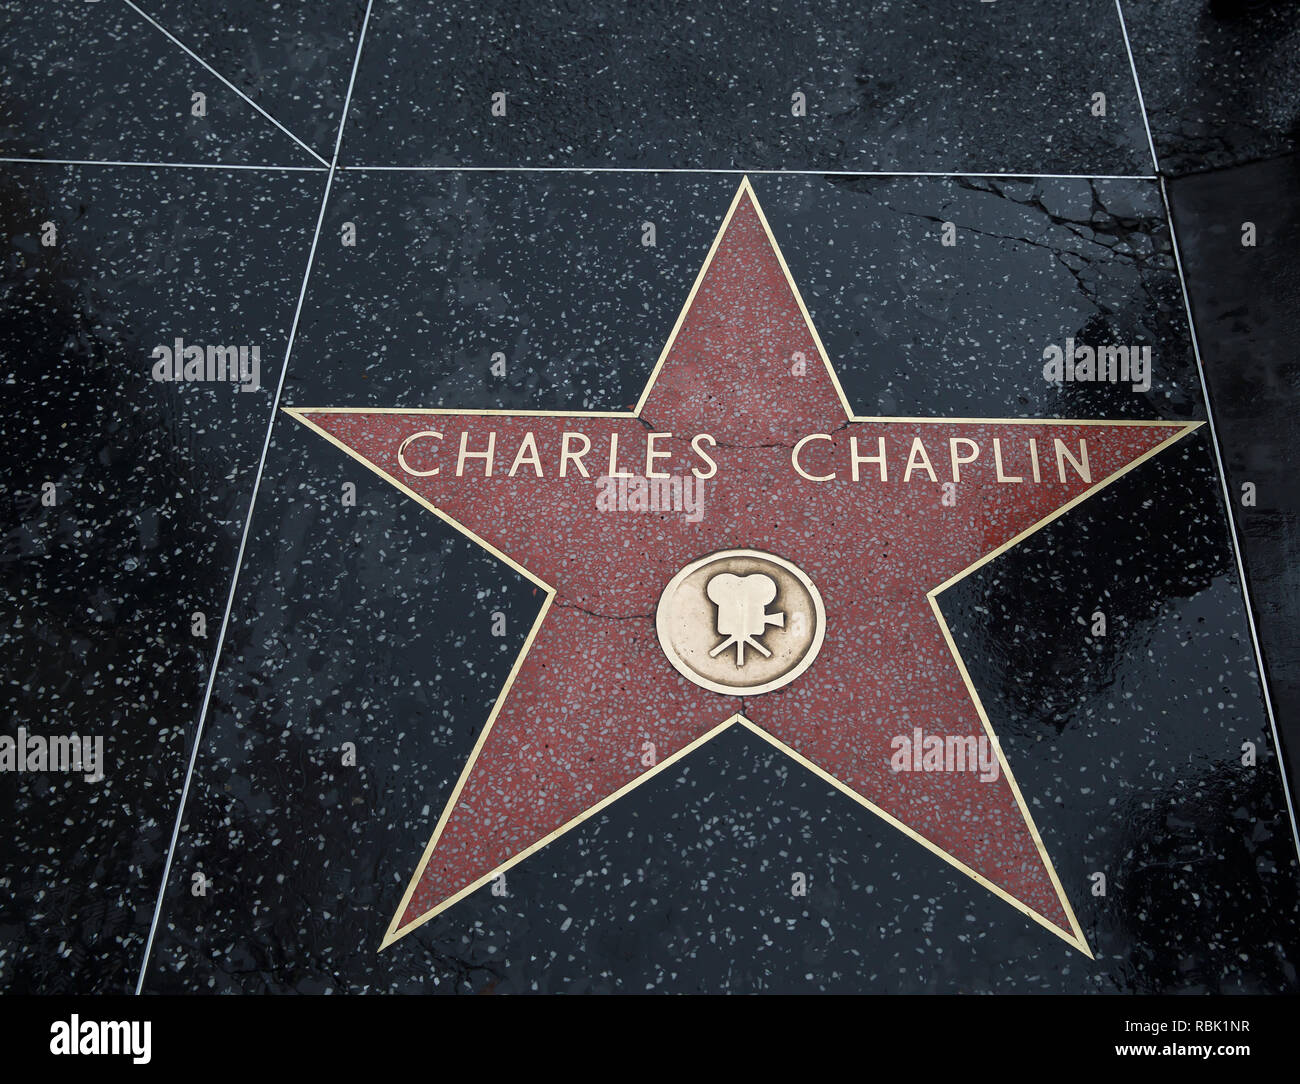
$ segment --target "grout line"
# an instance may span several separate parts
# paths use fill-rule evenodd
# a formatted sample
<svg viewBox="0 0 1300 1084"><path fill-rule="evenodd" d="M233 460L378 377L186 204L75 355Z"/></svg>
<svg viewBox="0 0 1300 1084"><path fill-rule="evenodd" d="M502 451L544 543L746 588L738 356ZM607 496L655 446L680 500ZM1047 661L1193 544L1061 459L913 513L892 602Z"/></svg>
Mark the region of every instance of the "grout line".
<svg viewBox="0 0 1300 1084"><path fill-rule="evenodd" d="M254 164L250 165L215 163L193 163L171 162L91 160L75 160L0 156L0 163L15 164L30 164L127 167L268 171L327 172L328 164L324 166L283 166Z"/></svg>
<svg viewBox="0 0 1300 1084"><path fill-rule="evenodd" d="M1115 6L1133 78L1134 84L1150 152L1153 168L1158 177L1160 171L1158 159L1152 135L1146 108L1130 40L1120 0L1115 0Z"/></svg>
<svg viewBox="0 0 1300 1084"><path fill-rule="evenodd" d="M323 167L331 167L328 163L308 145L272 116L260 105L217 71L131 0L124 0L124 3L144 19L251 106L266 119L306 151Z"/></svg>
<svg viewBox="0 0 1300 1084"><path fill-rule="evenodd" d="M556 173L619 173L804 176L833 177L900 177L1120 180L1157 180L1154 174L1098 174L1002 172L844 170L679 167L671 168L601 166L578 167L544 166L404 166L356 164L338 167L345 172L373 172L498 173L521 172Z"/></svg>
<svg viewBox="0 0 1300 1084"><path fill-rule="evenodd" d="M286 346L285 353L244 524L220 630L213 657L186 773L178 804L153 916L135 988L137 997L141 993L163 905L189 792L202 742L207 715L235 600L246 547L275 422L280 412L279 408L308 285L312 271L337 164L337 160L373 1L368 1L357 44L352 70L340 119L329 172Z"/></svg>
<svg viewBox="0 0 1300 1084"><path fill-rule="evenodd" d="M1221 444L1216 425L1185 274L1165 178L1160 173L1158 158L1147 117L1142 91L1120 0L1115 0L1116 10L1123 33L1135 87L1142 113L1165 214L1206 414L1207 427L1222 490L1225 514L1262 695L1278 765L1278 769L1297 855L1300 859L1300 833L1286 768L1285 759L1268 682L1266 669L1239 537Z"/></svg>
<svg viewBox="0 0 1300 1084"><path fill-rule="evenodd" d="M1117 180L1153 181L1159 178L1154 174L1064 174L944 172L838 171L826 170L669 168L617 167L510 167L342 165L336 167L338 172L427 172L450 173L532 172L553 173L623 173L847 177L974 178ZM146 161L82 160L0 156L0 163L230 170L327 172L331 163L310 166Z"/></svg>

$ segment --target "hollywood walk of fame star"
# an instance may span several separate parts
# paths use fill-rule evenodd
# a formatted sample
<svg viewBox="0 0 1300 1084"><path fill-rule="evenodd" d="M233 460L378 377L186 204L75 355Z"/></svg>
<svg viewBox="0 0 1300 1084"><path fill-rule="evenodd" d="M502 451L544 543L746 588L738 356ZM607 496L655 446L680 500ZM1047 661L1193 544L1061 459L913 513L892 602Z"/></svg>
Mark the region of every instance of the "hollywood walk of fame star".
<svg viewBox="0 0 1300 1084"><path fill-rule="evenodd" d="M546 598L383 939L384 948L731 726L745 726L1075 947L1091 953L936 601L941 591L1195 428L1199 423L854 417L747 179L741 184L650 380L633 411L584 413L287 407L288 412L505 561L544 591ZM655 627L665 587L695 563L728 550L756 554L768 564L736 565L722 598L758 666L786 631L764 601L786 566L812 585L824 608L817 652L793 680L749 694L694 676ZM612 513L595 498L600 476L617 473L695 476L703 487L702 515ZM989 743L999 770L898 771L897 741L918 731Z"/></svg>

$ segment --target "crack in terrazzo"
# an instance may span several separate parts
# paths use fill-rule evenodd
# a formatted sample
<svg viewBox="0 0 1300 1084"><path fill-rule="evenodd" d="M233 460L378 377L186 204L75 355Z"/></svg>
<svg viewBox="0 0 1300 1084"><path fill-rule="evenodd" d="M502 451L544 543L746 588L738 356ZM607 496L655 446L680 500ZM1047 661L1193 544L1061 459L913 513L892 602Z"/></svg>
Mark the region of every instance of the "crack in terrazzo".
<svg viewBox="0 0 1300 1084"><path fill-rule="evenodd" d="M713 447L722 449L735 450L781 449L793 451L796 445L792 442L766 442L754 444L744 444L715 440ZM854 419L848 419L833 428L825 431L827 435L832 435L846 430L854 423Z"/></svg>
<svg viewBox="0 0 1300 1084"><path fill-rule="evenodd" d="M957 186L967 191L987 194L1036 212L1053 225L1067 230L1086 245L1102 248L1106 260L1128 264L1141 271L1168 253L1153 248L1152 254L1145 254L1132 249L1125 252L1096 240L1098 235L1113 238L1117 244L1129 245L1129 238L1136 233L1151 237L1139 228L1143 219L1112 214L1099 194L1096 181L1088 180L1093 216L1099 213L1108 216L1112 221L1108 224L1098 223L1092 216L1087 220L1068 218L1053 212L1046 207L1037 193L1027 199L1020 199L991 185L983 185L964 178L956 180ZM1022 236L1000 234L963 224L962 231L991 239L1004 240L1046 250L1072 276L1081 295L1093 306L1102 309L1103 305L1081 277L1081 268L1072 267L1065 257L1073 256L1089 267L1094 266L1094 259L1083 253ZM878 196L881 205L894 213L942 225L948 220L935 215L902 209ZM1122 216L1139 223L1138 227L1130 228L1123 225ZM1084 229L1089 230L1092 236L1083 233Z"/></svg>
<svg viewBox="0 0 1300 1084"><path fill-rule="evenodd" d="M616 614L602 613L579 605L573 602L563 600L557 595L553 601L554 605L574 610L595 618L620 621L643 620L652 620L656 617L654 613L644 614Z"/></svg>

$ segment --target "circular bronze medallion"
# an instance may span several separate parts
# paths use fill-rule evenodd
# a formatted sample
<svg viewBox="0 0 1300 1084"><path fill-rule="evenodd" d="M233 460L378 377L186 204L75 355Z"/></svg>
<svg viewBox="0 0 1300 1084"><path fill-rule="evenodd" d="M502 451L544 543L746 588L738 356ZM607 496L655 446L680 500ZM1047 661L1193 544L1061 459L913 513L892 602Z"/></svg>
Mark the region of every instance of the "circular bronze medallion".
<svg viewBox="0 0 1300 1084"><path fill-rule="evenodd" d="M656 624L660 643L672 666L696 685L722 694L749 695L768 692L791 683L811 665L823 644L826 616L821 596L807 574L789 561L760 551L739 549L713 553L683 567L666 585L657 607Z"/></svg>

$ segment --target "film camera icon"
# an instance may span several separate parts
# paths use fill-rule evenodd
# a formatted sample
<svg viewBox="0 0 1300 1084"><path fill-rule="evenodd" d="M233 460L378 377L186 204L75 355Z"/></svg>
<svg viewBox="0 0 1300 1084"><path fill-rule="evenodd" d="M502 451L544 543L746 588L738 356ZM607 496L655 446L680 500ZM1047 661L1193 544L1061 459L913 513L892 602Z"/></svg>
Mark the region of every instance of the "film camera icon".
<svg viewBox="0 0 1300 1084"><path fill-rule="evenodd" d="M745 647L751 647L768 659L772 653L760 640L770 626L785 627L785 612L767 613L766 608L777 595L777 584L772 577L758 572L743 576L725 572L714 576L707 582L706 595L717 608L716 633L724 639L708 653L712 659L734 645L736 668L745 666Z"/></svg>
<svg viewBox="0 0 1300 1084"><path fill-rule="evenodd" d="M664 587L655 614L657 638L668 661L677 672L701 688L728 695L755 695L781 688L798 678L815 660L825 639L826 612L819 592L808 575L788 559L754 549L732 549L708 554L683 566Z"/></svg>

